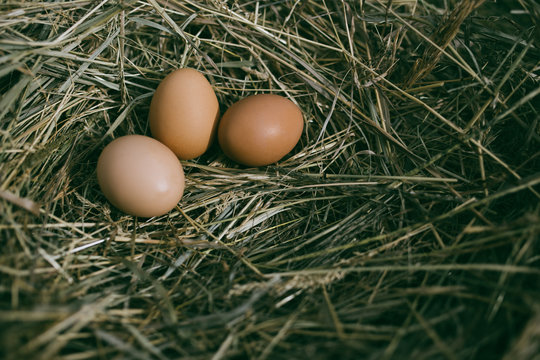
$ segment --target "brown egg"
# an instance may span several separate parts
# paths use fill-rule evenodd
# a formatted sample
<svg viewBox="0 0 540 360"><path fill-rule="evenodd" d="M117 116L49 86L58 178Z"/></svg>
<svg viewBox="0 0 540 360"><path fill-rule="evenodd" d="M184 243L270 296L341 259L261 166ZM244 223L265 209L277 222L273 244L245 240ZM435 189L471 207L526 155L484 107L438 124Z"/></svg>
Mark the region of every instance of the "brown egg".
<svg viewBox="0 0 540 360"><path fill-rule="evenodd" d="M208 149L214 139L219 117L219 106L217 98L211 85L201 73L193 69L183 68L175 71L166 76L155 91L150 105L149 120L152 136L167 146L181 159L192 159L201 155Z"/></svg>
<svg viewBox="0 0 540 360"><path fill-rule="evenodd" d="M97 169L97 176L100 187L106 198L117 208L129 214L141 217L151 217L165 214L175 207L181 198L185 187L184 173L180 161L170 149L155 139L139 135L128 135L116 139L104 148L98 160Z"/></svg>
<svg viewBox="0 0 540 360"><path fill-rule="evenodd" d="M219 124L218 135L219 144L228 157L242 164L250 166L261 166L270 164L278 161L293 149L300 137L303 129L303 118L300 109L291 101L281 96L270 94L260 94L245 98L233 104L224 114Z"/></svg>

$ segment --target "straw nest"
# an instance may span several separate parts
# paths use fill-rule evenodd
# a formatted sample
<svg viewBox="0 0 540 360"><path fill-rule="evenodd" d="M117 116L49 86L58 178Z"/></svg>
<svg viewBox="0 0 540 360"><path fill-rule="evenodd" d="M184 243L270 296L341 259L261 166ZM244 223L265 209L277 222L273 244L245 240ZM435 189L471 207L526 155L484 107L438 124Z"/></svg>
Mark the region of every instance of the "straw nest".
<svg viewBox="0 0 540 360"><path fill-rule="evenodd" d="M540 148L539 111L540 7L536 1L379 1L287 0L267 1L175 0L2 2L0 6L0 356L9 359L213 359L236 358L273 359L405 359L538 359L540 348ZM222 111L242 97L258 93L275 93L293 100L303 110L305 125L301 140L293 152L277 164L259 168L244 168L227 159L217 145L198 159L183 162L187 180L186 195L172 212L158 218L138 219L119 212L101 195L94 171L99 153L113 138L128 134L149 134L147 115L152 92L167 73L182 66L200 70L214 86Z"/></svg>

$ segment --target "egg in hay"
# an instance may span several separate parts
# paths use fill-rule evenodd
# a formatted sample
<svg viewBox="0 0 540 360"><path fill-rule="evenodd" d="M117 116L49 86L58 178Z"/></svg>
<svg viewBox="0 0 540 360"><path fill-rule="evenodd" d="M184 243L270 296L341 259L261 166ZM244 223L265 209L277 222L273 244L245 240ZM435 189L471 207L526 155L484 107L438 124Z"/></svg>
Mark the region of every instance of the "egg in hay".
<svg viewBox="0 0 540 360"><path fill-rule="evenodd" d="M298 106L288 99L284 97L272 94L260 94L247 97L233 104L225 113L220 121L218 131L218 139L220 146L226 155L237 162L249 166L263 166L277 162L293 149L299 140L303 129L303 116Z"/></svg>
<svg viewBox="0 0 540 360"><path fill-rule="evenodd" d="M174 153L162 143L150 137L138 135L129 135L117 138L105 147L99 157L97 167L97 176L100 187L106 198L117 208L128 214L141 217L151 217L165 214L175 207L182 197L185 185L184 173L181 163Z"/></svg>
<svg viewBox="0 0 540 360"><path fill-rule="evenodd" d="M211 85L203 74L194 69L188 68L183 68L174 71L165 77L156 89L151 102L149 113L149 123L152 136L167 146L181 159L193 159L203 154L210 146L215 136L219 114L219 104L215 93Z"/></svg>

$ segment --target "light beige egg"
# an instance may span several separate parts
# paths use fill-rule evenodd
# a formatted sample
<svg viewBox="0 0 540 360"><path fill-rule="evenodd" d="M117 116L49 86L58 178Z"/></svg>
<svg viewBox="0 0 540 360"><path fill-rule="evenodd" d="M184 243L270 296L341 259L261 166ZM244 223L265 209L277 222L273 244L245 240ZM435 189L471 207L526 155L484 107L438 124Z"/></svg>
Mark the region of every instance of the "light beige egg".
<svg viewBox="0 0 540 360"><path fill-rule="evenodd" d="M116 139L105 147L99 157L97 167L97 176L100 187L104 195L115 207L128 214L141 217L153 217L165 214L175 207L182 197L185 185L183 168L179 160L171 150L155 139L139 135L128 135Z"/></svg>

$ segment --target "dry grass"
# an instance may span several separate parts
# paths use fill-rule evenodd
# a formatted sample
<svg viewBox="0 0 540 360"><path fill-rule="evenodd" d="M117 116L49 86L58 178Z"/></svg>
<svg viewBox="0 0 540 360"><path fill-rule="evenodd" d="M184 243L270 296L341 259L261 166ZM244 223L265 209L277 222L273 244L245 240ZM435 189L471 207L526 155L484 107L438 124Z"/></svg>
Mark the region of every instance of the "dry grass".
<svg viewBox="0 0 540 360"><path fill-rule="evenodd" d="M274 359L306 358L375 359L538 359L540 315L540 110L538 106L540 58L540 7L535 0L503 1L368 1L298 0L256 1L186 0L76 1L62 2L1 1L0 14L0 357L11 359L212 359L235 358ZM165 217L138 220L111 207L100 193L95 176L96 158L106 143L123 134L148 134L147 113L152 93L161 79L176 67L194 67L204 73L214 86L223 111L238 99L251 94L272 92L288 97L299 105L305 116L305 131L294 153L276 165L256 169L240 167L225 158L217 146L198 159L184 162L188 188L179 206Z"/></svg>

